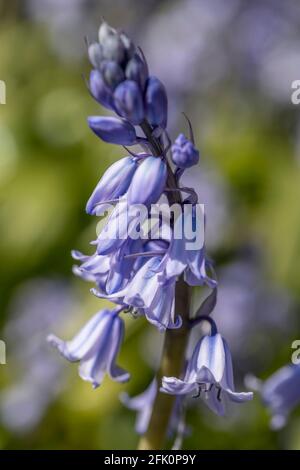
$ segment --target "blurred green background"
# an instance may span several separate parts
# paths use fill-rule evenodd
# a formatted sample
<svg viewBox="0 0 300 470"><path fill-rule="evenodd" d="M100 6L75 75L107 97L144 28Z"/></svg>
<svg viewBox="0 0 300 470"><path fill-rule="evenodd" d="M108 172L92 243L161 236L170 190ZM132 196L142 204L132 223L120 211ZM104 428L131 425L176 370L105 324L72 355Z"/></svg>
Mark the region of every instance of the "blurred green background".
<svg viewBox="0 0 300 470"><path fill-rule="evenodd" d="M215 317L232 350L238 388L244 388L243 379L248 371L264 378L291 360L291 342L300 338L299 302L300 284L300 108L291 104L291 82L300 78L300 6L298 1L184 0L134 0L1 0L0 5L0 79L6 82L6 105L0 105L0 336L7 344L7 365L0 365L0 449L128 449L135 448L138 438L134 431L134 414L123 408L117 397L123 389L133 395L142 391L151 380L162 341L161 335L143 321L127 318L126 340L118 362L133 374L130 383L123 387L108 380L96 391L79 379L75 365L68 365L46 345L45 338L50 331L65 338L70 338L85 321L105 304L88 293L90 286L72 275L71 248L89 251L89 241L94 239L97 220L85 215L85 203L105 168L124 153L119 148L102 143L87 129L86 116L103 112L89 95L82 76L89 73L83 36L94 39L102 16L114 26L124 29L144 50L152 72L160 77L168 89L170 105L170 133L174 138L186 125L180 112L185 111L192 121L201 156L199 169L187 172L186 179L195 186L206 206L209 255L215 260L220 282L220 295ZM285 429L277 433L270 431L268 413L256 395L253 402L232 410L227 418L217 418L199 402L192 401L188 416L193 432L185 441L184 449L300 449L300 409L293 413ZM195 305L202 292L196 292Z"/></svg>

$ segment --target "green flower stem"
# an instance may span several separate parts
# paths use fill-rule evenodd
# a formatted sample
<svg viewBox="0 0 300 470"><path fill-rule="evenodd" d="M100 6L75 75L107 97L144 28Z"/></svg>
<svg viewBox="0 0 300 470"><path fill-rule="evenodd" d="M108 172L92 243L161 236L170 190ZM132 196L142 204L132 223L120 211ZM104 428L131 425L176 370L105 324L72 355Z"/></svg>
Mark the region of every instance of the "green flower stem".
<svg viewBox="0 0 300 470"><path fill-rule="evenodd" d="M157 380L159 387L161 384L161 380L163 376L174 376L179 377L182 373L186 348L189 335L188 321L190 306L190 290L188 286L181 277L176 286L176 294L175 298L176 312L181 314L183 321L182 328L166 331L160 368L157 374ZM175 400L175 396L159 392L156 397L153 408L151 419L146 433L141 439L138 446L138 450L160 450L165 448L166 436Z"/></svg>

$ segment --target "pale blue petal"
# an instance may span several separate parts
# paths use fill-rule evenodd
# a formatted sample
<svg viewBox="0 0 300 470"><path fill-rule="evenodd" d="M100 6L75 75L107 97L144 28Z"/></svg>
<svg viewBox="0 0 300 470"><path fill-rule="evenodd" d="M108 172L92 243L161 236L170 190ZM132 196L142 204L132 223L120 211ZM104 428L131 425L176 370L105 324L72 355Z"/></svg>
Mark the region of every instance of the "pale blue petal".
<svg viewBox="0 0 300 470"><path fill-rule="evenodd" d="M252 400L253 398L253 392L233 392L232 390L228 389L224 389L224 390L232 402L239 403L241 403Z"/></svg>
<svg viewBox="0 0 300 470"><path fill-rule="evenodd" d="M70 341L65 342L53 335L48 336L48 340L52 346L56 347L63 356L70 361L75 362L82 359L94 349L100 336L107 334L113 315L110 310L103 310L93 316L74 338Z"/></svg>
<svg viewBox="0 0 300 470"><path fill-rule="evenodd" d="M201 370L202 367L206 367L209 371L210 370L216 382L220 382L223 376L225 367L225 353L222 336L218 333L214 335L207 335L202 339L197 360L197 370Z"/></svg>
<svg viewBox="0 0 300 470"><path fill-rule="evenodd" d="M223 400L218 399L218 390L214 386L211 391L207 392L203 392L201 393L201 397L206 406L212 411L216 414L220 416L224 416L225 414L225 407L223 401Z"/></svg>
<svg viewBox="0 0 300 470"><path fill-rule="evenodd" d="M160 390L165 393L179 395L185 395L190 393L197 389L197 384L193 383L189 383L179 379L175 377L163 377L162 380L162 386Z"/></svg>
<svg viewBox="0 0 300 470"><path fill-rule="evenodd" d="M86 209L87 213L92 215L97 213L99 215L96 205L105 201L116 199L125 194L130 184L137 167L137 161L131 157L125 157L112 164L100 179L87 204Z"/></svg>
<svg viewBox="0 0 300 470"><path fill-rule="evenodd" d="M111 378L116 381L121 382L125 382L129 380L130 376L128 372L116 365L116 359L120 349L124 336L124 321L119 317L117 317L113 324L112 330L110 333L110 348L108 356L108 363L107 370Z"/></svg>

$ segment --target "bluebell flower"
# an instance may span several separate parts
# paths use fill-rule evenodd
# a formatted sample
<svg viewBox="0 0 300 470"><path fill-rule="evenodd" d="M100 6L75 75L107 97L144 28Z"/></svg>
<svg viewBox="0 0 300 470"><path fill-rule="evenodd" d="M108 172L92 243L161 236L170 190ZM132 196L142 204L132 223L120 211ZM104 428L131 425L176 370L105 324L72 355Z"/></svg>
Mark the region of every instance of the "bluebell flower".
<svg viewBox="0 0 300 470"><path fill-rule="evenodd" d="M72 362L80 362L79 373L82 379L91 382L94 388L98 387L102 383L105 373L108 373L113 380L120 382L126 382L129 378L129 374L125 371L116 365L116 360L124 335L124 321L118 316L119 310L114 310L103 310L94 315L75 337L70 341L65 342L53 335L49 335L48 339L49 343L53 346L68 360Z"/></svg>
<svg viewBox="0 0 300 470"><path fill-rule="evenodd" d="M112 253L121 248L123 244L128 243L133 239L133 234L139 225L144 221L147 216L147 212L143 210L141 214L138 210L132 210L133 208L129 205L127 196L126 195L122 198L120 198L114 209L109 216L107 221L104 227L99 234L97 240L91 244L97 244L97 253L100 255L104 255Z"/></svg>
<svg viewBox="0 0 300 470"><path fill-rule="evenodd" d="M137 434L143 434L147 431L151 416L152 412L153 404L156 397L158 388L157 383L155 377L145 391L138 395L134 397L130 398L127 393L123 393L119 396L121 401L125 406L131 410L137 411L137 415L135 427Z"/></svg>
<svg viewBox="0 0 300 470"><path fill-rule="evenodd" d="M130 157L126 157L119 160L109 167L101 178L87 203L86 212L91 215L101 215L101 208L98 204L108 201L116 199L124 195L127 191L130 185L133 176L138 166L137 159Z"/></svg>
<svg viewBox="0 0 300 470"><path fill-rule="evenodd" d="M128 148L129 156L112 165L101 178L87 203L86 210L90 215L101 215L112 206L112 211L107 217L105 225L92 243L96 248L96 252L89 256L76 251L72 255L79 263L73 269L75 274L95 285L91 292L100 298L112 301L119 306L112 311L104 310L95 315L71 341L65 342L51 334L49 340L68 360L80 362L79 373L83 379L90 381L96 387L101 384L105 373L121 383L129 379L129 374L115 364L124 333L124 322L119 316L121 311L143 316L160 331L182 327L181 312L175 312L175 289L179 277L191 286L207 284L214 291L198 311L211 313L216 301L216 281L208 276L205 269L212 266L206 261L204 238L204 222L200 221L201 227L197 226L198 218L204 218L199 214L196 193L192 188L179 188L179 181L184 169L196 164L199 159L199 152L195 149L192 129L189 121L190 141L181 134L172 146L173 162L179 167L173 171L167 156L172 143L167 131L168 105L166 90L158 78L149 75L148 66L142 51L137 49L128 37L103 22L99 30L99 42L89 46L89 56L94 69L91 73L89 85L92 96L100 103L121 117L92 116L87 119L92 131L105 142L126 146L140 144L143 153L135 153ZM187 366L184 378L164 377L162 391L178 395L170 424L175 424L181 439L185 425L181 417L183 396L196 389L200 395L204 391L206 403L216 412L223 413L223 396L228 396L231 400L240 402L251 399L252 394L234 392L231 357L225 340L213 329L211 335L203 337L197 345ZM176 199L181 209L192 206L190 213L183 212L168 228L168 234L160 232L156 241L150 226L151 205L157 203L164 194L170 203ZM149 422L157 390L157 384L155 380L142 395L133 399L122 397L128 406L139 411L138 432L144 432ZM156 228L166 228L165 214L159 214L155 221ZM187 307L184 312L186 324L194 325L188 318ZM185 193L190 194L184 201L177 195ZM150 238L145 240L145 229ZM183 229L178 237L179 227Z"/></svg>
<svg viewBox="0 0 300 470"><path fill-rule="evenodd" d="M134 308L137 314L144 315L150 323L157 327L159 331L163 332L167 329L180 328L182 324L182 320L180 316L175 314L175 283L174 279L167 282L160 278L162 277L155 271L161 260L161 256L154 256L152 257L145 257L143 263L139 265L137 270L133 270L130 278L123 289L118 291L114 290L110 295L105 289L92 289L91 292L99 298L103 298Z"/></svg>
<svg viewBox="0 0 300 470"><path fill-rule="evenodd" d="M111 117L92 116L88 118L88 123L92 131L105 142L121 145L132 145L137 143L137 138L134 127L127 120Z"/></svg>
<svg viewBox="0 0 300 470"><path fill-rule="evenodd" d="M153 76L150 76L147 81L146 87L145 98L145 102L146 116L150 124L154 126L159 126L163 128L167 127L168 107L168 103L166 91L164 86L159 79Z"/></svg>
<svg viewBox="0 0 300 470"><path fill-rule="evenodd" d="M161 256L154 256L146 261L143 265L133 277L127 285L124 291L124 303L140 310L144 313L148 321L157 327L161 332L168 328L180 328L182 321L180 316L175 314L175 280L163 281L160 274L155 271L161 260Z"/></svg>
<svg viewBox="0 0 300 470"><path fill-rule="evenodd" d="M128 119L132 124L137 125L143 121L144 117L144 105L143 100L142 93L138 85L135 81L131 80L125 80L116 87L113 95L114 99L115 108L118 114L122 117Z"/></svg>
<svg viewBox="0 0 300 470"><path fill-rule="evenodd" d="M278 430L285 426L291 412L296 406L300 405L300 365L289 364L281 368L265 381L261 381L254 376L248 375L245 380L247 386L260 393L264 404L271 411L272 417L270 425L273 430Z"/></svg>
<svg viewBox="0 0 300 470"><path fill-rule="evenodd" d="M165 188L167 177L167 167L165 162L161 159L157 157L150 156L150 157L145 158L139 166L133 177L130 187L129 187L127 200L129 205L142 204L148 207L152 204L156 203L162 194Z"/></svg>
<svg viewBox="0 0 300 470"><path fill-rule="evenodd" d="M183 169L189 168L195 165L199 162L199 152L191 141L186 138L183 134L179 134L179 135L172 146L172 160L175 165L180 168L185 168Z"/></svg>
<svg viewBox="0 0 300 470"><path fill-rule="evenodd" d="M143 244L141 239L134 240L132 239L128 239L127 243L124 243L121 248L112 254L110 262L110 269L107 278L105 288L105 292L109 295L114 294L119 291L126 287L126 286L136 270L135 265L137 260L133 257L126 256L134 253L143 251Z"/></svg>
<svg viewBox="0 0 300 470"><path fill-rule="evenodd" d="M184 378L180 379L175 377L163 377L161 391L169 394L184 395L194 392L203 398L205 403L211 410L220 415L224 415L224 398L227 397L233 402L240 403L251 400L253 396L252 392L235 393L233 377L232 361L230 351L226 342L219 333L214 332L210 335L205 335L197 344L191 357L188 362Z"/></svg>
<svg viewBox="0 0 300 470"><path fill-rule="evenodd" d="M203 285L205 284L212 288L216 287L216 281L210 278L206 272L206 264L204 240L199 239L202 244L199 248L196 243L194 248L188 245L195 244L197 233L194 237L188 238L186 228L189 224L190 227L195 226L197 215L199 219L199 216L192 206L190 211L180 213L175 222L171 240L168 248L158 268L165 280L169 280L177 277L184 273L185 281L192 286ZM183 234L179 238L178 234ZM198 206L200 210L202 208ZM194 235L192 233L188 235Z"/></svg>

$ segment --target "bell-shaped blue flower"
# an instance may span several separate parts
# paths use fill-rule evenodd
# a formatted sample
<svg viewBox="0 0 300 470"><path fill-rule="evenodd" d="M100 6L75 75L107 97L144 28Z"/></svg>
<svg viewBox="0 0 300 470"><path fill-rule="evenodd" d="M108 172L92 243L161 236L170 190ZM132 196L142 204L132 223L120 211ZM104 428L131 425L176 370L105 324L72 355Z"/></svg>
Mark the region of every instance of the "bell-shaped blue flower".
<svg viewBox="0 0 300 470"><path fill-rule="evenodd" d="M147 81L145 95L145 104L146 116L151 125L166 128L167 124L168 110L168 105L167 94L164 86L159 79L153 76L150 76Z"/></svg>
<svg viewBox="0 0 300 470"><path fill-rule="evenodd" d="M101 178L87 203L86 212L91 215L100 214L101 210L98 206L101 203L119 198L127 192L133 176L137 168L137 159L130 157L125 157L111 165Z"/></svg>
<svg viewBox="0 0 300 470"><path fill-rule="evenodd" d="M113 93L106 84L103 79L101 72L98 70L92 70L90 74L89 84L89 88L92 95L101 105L109 109L114 109Z"/></svg>
<svg viewBox="0 0 300 470"><path fill-rule="evenodd" d="M175 222L169 247L164 256L158 269L166 281L177 277L184 273L185 281L192 286L204 285L205 284L212 288L216 287L216 282L207 275L206 270L206 264L204 242L204 214L202 205L199 204L195 205L185 205L183 210L178 216Z"/></svg>
<svg viewBox="0 0 300 470"><path fill-rule="evenodd" d="M260 393L263 401L266 406L272 413L271 425L272 430L278 430L285 426L288 418L291 412L296 406L300 404L300 365L289 364L281 368L265 381L261 381L255 377L248 375L245 380L247 386Z"/></svg>
<svg viewBox="0 0 300 470"><path fill-rule="evenodd" d="M124 295L123 299L125 304L132 306L140 310L146 317L148 321L157 327L160 331L164 331L168 328L180 328L182 321L181 317L175 315L175 281L161 282L160 275L156 271L157 267L161 261L161 256L154 256L145 262L129 282L124 290Z"/></svg>
<svg viewBox="0 0 300 470"><path fill-rule="evenodd" d="M138 85L135 81L131 80L125 80L117 86L114 92L114 100L115 108L118 114L122 117L128 119L132 124L136 125L140 124L144 117L144 106L141 91Z"/></svg>
<svg viewBox="0 0 300 470"><path fill-rule="evenodd" d="M129 378L129 374L125 371L116 365L116 360L124 335L124 322L118 315L118 309L112 311L108 310L103 310L93 316L76 336L70 341L65 342L53 335L48 336L49 343L56 348L68 360L72 362L80 362L79 373L82 379L91 382L94 388L98 387L102 383L105 373L108 373L113 380L120 382L126 382Z"/></svg>
<svg viewBox="0 0 300 470"><path fill-rule="evenodd" d="M139 166L134 175L130 186L128 190L128 205L137 204L142 204L148 207L158 201L165 188L167 177L167 170L166 163L161 158L152 156L145 158Z"/></svg>
<svg viewBox="0 0 300 470"><path fill-rule="evenodd" d="M128 409L132 410L137 411L137 417L135 427L137 434L143 434L147 431L151 416L154 401L157 394L158 387L157 386L157 380L154 378L146 390L140 394L134 397L130 398L127 393L123 393L119 396L121 401Z"/></svg>
<svg viewBox="0 0 300 470"><path fill-rule="evenodd" d="M88 118L88 122L89 126L94 133L104 141L110 143L121 145L134 145L137 141L137 137L133 125L125 119L121 119L113 117L92 116Z"/></svg>
<svg viewBox="0 0 300 470"><path fill-rule="evenodd" d="M213 411L219 415L223 415L225 411L223 402L226 396L233 402L240 403L251 400L253 396L252 392L237 393L234 389L232 362L230 351L226 342L219 333L214 331L211 335L206 335L198 342L190 359L188 362L185 375L182 380L175 377L163 377L161 391L169 394L184 395L195 392L204 399L205 404Z"/></svg>
<svg viewBox="0 0 300 470"><path fill-rule="evenodd" d="M105 287L105 290L108 295L114 294L125 287L132 276L134 272L134 266L136 262L135 257L127 257L129 254L142 251L143 249L142 245L142 240L139 239L135 240L129 238L121 247L121 248L111 255L110 268Z"/></svg>
<svg viewBox="0 0 300 470"><path fill-rule="evenodd" d="M96 241L91 243L97 244L97 253L100 255L106 255L112 253L121 248L122 245L129 242L134 239L133 234L138 226L143 223L147 215L147 211L139 212L141 211L136 211L134 207L130 207L127 200L126 195L120 198L118 203L108 218L107 222L101 231ZM138 239L139 232L137 236Z"/></svg>
<svg viewBox="0 0 300 470"><path fill-rule="evenodd" d="M177 167L185 169L191 167L195 165L199 162L199 152L191 141L186 138L183 134L179 134L179 135L172 146L172 160Z"/></svg>

